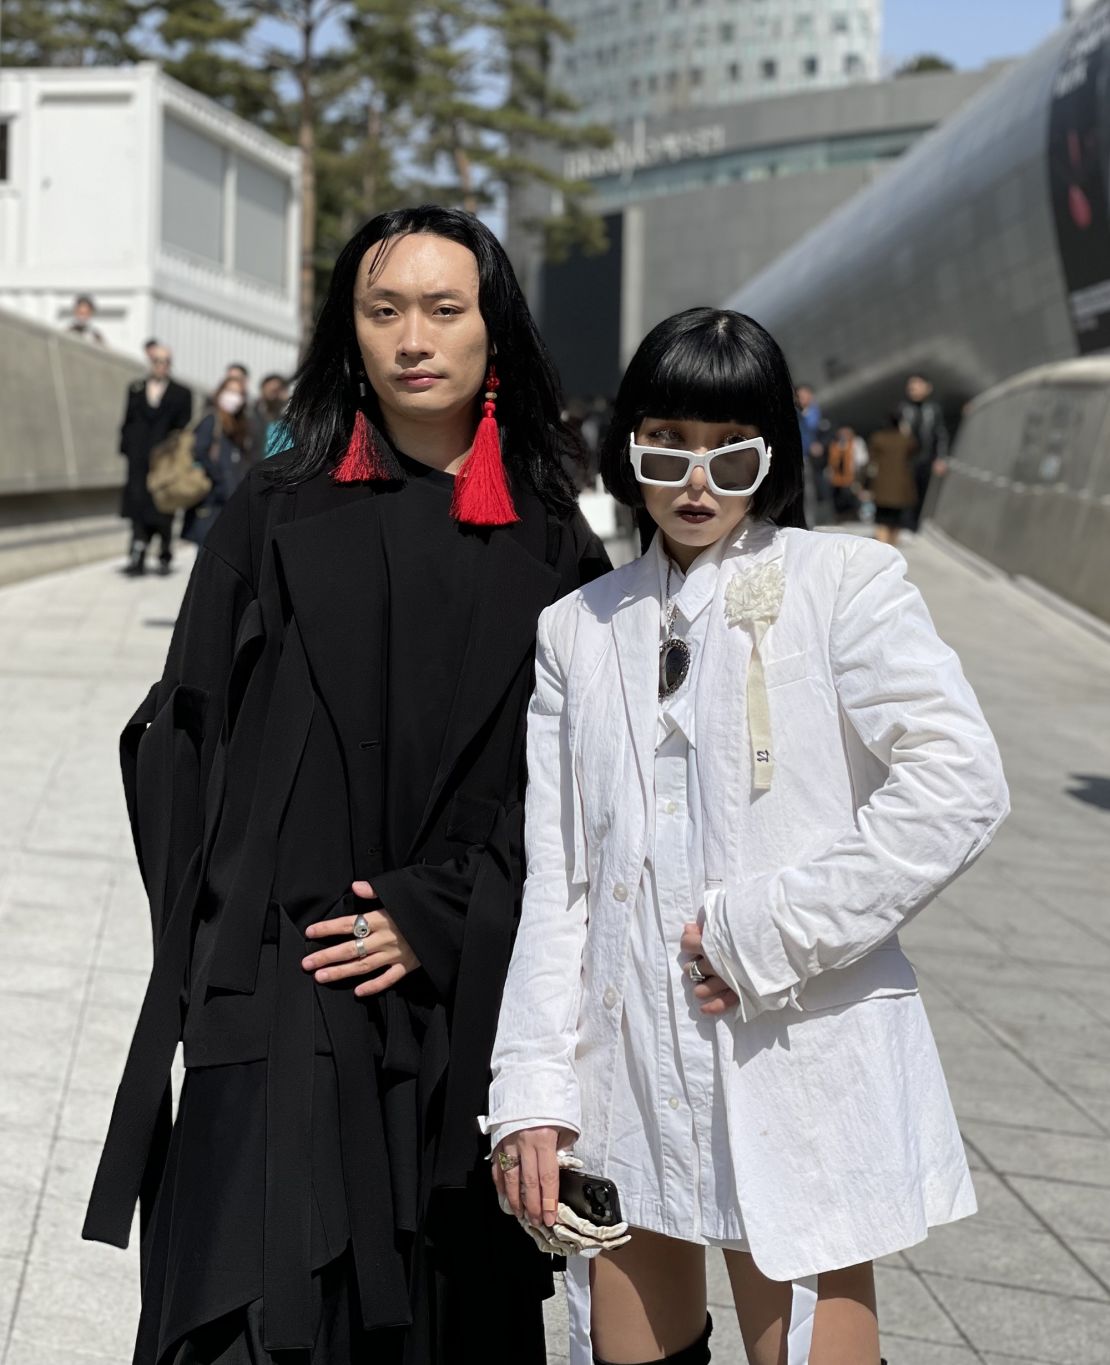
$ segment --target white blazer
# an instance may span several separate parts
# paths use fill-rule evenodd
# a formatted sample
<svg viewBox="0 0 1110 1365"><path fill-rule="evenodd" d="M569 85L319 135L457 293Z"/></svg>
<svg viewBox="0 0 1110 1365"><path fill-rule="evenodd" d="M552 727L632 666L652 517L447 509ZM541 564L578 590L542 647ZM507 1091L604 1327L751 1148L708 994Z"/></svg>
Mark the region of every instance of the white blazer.
<svg viewBox="0 0 1110 1365"><path fill-rule="evenodd" d="M710 611L695 700L705 870L704 951L742 1001L720 1024L731 1050L728 1112L745 1232L755 1261L770 1278L787 1281L880 1256L922 1240L928 1227L974 1211L974 1195L931 1034L896 932L984 849L1009 808L997 747L954 653L938 637L899 552L863 537L786 529L747 523L726 552ZM589 1169L605 1173L630 921L653 816L660 608L655 557L648 554L552 605L539 620L536 687L528 727L527 872L522 919L502 1004L485 1129L493 1137L528 1118L560 1123L581 1134L575 1148ZM727 622L723 597L731 576L776 559L786 579L781 610L761 641L776 765L770 790L754 791L745 697L752 632Z"/></svg>

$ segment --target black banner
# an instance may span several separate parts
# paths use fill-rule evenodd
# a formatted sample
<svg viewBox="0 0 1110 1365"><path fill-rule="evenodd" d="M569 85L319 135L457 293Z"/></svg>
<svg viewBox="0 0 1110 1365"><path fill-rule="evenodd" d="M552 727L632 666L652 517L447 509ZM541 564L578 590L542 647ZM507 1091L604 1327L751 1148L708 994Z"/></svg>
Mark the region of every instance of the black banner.
<svg viewBox="0 0 1110 1365"><path fill-rule="evenodd" d="M1058 245L1064 271L1077 347L1082 354L1110 348L1110 0L1101 0L1072 24L1053 86L1049 126L1049 168Z"/></svg>

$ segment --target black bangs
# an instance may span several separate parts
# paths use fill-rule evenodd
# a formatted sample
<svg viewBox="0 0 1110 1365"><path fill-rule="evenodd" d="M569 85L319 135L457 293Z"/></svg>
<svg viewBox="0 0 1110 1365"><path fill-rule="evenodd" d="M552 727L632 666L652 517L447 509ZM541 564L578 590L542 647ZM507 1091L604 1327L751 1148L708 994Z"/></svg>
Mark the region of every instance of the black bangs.
<svg viewBox="0 0 1110 1365"><path fill-rule="evenodd" d="M642 508L643 500L628 457L628 437L646 417L752 425L758 428L773 452L770 474L752 498L752 514L785 525L802 526L803 458L793 382L783 353L769 333L750 317L728 310L703 307L686 310L658 324L644 339L625 372L615 402L612 421L600 454L601 475L609 492L625 505Z"/></svg>
<svg viewBox="0 0 1110 1365"><path fill-rule="evenodd" d="M656 361L641 390L634 395L637 424L648 416L668 419L760 425L760 418L767 410L765 379L752 352L740 345L728 329L712 326L693 329L675 335Z"/></svg>

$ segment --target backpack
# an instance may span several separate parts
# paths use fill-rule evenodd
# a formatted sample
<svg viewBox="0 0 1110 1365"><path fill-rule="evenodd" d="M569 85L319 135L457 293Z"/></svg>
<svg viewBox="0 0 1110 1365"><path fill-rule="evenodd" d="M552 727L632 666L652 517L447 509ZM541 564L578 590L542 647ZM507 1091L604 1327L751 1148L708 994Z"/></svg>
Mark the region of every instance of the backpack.
<svg viewBox="0 0 1110 1365"><path fill-rule="evenodd" d="M203 502L212 489L212 481L195 458L194 431L186 429L172 433L151 450L146 485L158 513L167 514L192 508Z"/></svg>

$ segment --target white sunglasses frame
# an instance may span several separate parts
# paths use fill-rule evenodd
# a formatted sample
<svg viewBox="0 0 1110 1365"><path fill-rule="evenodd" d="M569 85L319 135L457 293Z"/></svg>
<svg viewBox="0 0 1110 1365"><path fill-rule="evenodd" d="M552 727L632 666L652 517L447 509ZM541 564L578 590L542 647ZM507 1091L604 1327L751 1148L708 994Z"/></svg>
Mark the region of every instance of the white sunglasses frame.
<svg viewBox="0 0 1110 1365"><path fill-rule="evenodd" d="M676 448L643 445L636 442L634 431L629 436L629 454L636 481L642 485L675 489L685 487L689 482L695 467L703 468L708 486L715 495L725 497L750 496L761 486L770 471L773 449L765 443L761 436L709 450L702 454ZM759 468L754 483L746 489L722 489L713 478L709 463L717 456L744 449L759 449ZM661 453L684 457L688 460L686 476L680 481L658 480L645 477L642 472L642 460L645 453Z"/></svg>

